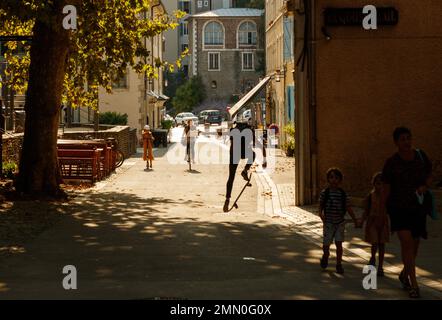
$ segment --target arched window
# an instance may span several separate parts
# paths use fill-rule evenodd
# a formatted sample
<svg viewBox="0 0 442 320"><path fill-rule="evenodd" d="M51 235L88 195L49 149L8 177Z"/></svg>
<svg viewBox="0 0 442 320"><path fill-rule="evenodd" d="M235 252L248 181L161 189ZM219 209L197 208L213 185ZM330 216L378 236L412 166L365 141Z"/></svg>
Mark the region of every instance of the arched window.
<svg viewBox="0 0 442 320"><path fill-rule="evenodd" d="M210 22L205 26L204 33L204 44L207 45L223 45L224 43L224 33L223 28L221 24L217 22Z"/></svg>
<svg viewBox="0 0 442 320"><path fill-rule="evenodd" d="M246 21L241 24L239 28L239 44L242 45L256 45L257 43L257 28L255 23L248 21Z"/></svg>

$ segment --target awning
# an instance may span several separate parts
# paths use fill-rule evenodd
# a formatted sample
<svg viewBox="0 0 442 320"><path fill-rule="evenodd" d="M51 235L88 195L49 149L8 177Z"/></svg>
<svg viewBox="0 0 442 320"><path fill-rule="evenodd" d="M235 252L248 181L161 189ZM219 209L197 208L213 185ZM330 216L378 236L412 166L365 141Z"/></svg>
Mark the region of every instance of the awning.
<svg viewBox="0 0 442 320"><path fill-rule="evenodd" d="M156 94L156 93L152 91L148 91L147 94L147 95L152 97L156 99L159 99L160 97L160 96Z"/></svg>
<svg viewBox="0 0 442 320"><path fill-rule="evenodd" d="M167 96L163 94L160 94L159 97L160 100L169 100L171 99Z"/></svg>
<svg viewBox="0 0 442 320"><path fill-rule="evenodd" d="M256 96L259 92L268 82L271 78L270 76L269 76L265 78L251 90L238 102L229 110L229 113L232 119L240 110L240 109Z"/></svg>

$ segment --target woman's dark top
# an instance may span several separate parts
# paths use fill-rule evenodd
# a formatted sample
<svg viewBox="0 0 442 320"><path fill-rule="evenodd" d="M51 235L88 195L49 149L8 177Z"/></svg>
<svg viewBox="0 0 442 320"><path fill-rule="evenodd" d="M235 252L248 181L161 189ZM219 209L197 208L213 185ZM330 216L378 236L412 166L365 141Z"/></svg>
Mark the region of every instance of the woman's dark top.
<svg viewBox="0 0 442 320"><path fill-rule="evenodd" d="M426 155L423 151L415 152L415 156L413 160L407 161L401 158L398 153L395 154L385 162L383 173L383 182L390 185L390 194L387 200L387 209L391 219L391 227L392 231L407 230L411 230L414 237L426 237L426 220L425 210L421 204L417 201L416 191L419 187L425 185L428 178L431 174L432 170L432 164Z"/></svg>

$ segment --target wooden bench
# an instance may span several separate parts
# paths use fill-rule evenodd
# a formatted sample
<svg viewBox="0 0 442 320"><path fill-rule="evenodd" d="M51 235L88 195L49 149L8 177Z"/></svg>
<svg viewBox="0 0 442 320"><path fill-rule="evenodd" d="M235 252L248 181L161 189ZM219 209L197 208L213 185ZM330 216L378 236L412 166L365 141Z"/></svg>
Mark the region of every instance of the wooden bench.
<svg viewBox="0 0 442 320"><path fill-rule="evenodd" d="M110 175L115 169L115 164L112 149L112 144L104 140L58 140L58 149L96 149L100 151L100 156L99 167L100 180Z"/></svg>
<svg viewBox="0 0 442 320"><path fill-rule="evenodd" d="M89 180L93 183L100 179L100 174L99 170L100 162L100 151L96 149L58 149L58 156L61 173L63 179Z"/></svg>

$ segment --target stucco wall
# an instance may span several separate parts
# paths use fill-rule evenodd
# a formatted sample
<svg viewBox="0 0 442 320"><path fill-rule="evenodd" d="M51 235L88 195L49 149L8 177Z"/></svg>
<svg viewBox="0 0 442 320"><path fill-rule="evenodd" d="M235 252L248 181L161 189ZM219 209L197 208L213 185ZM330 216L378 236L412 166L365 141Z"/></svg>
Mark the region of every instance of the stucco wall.
<svg viewBox="0 0 442 320"><path fill-rule="evenodd" d="M130 69L128 73L128 89L114 89L113 94L107 94L104 90L100 90L99 99L99 109L101 113L108 112L118 112L123 114L128 113L128 121L127 125L133 128L140 130L140 108L142 105L142 88L139 87L143 84L142 76L140 76Z"/></svg>
<svg viewBox="0 0 442 320"><path fill-rule="evenodd" d="M332 39L327 42L320 31L323 24L322 12L326 6L341 7L362 7L367 1L322 0L317 10L317 113L318 165L321 187L325 182L325 171L332 166L337 166L343 169L345 177L345 186L355 193L368 191L370 178L374 172L381 170L385 159L396 150L392 140L392 132L395 127L402 125L409 127L413 133L415 146L425 150L433 161L437 178L442 180L442 2L429 0L413 1L396 0L392 1L373 1L369 3L379 6L395 6L399 12L399 25L388 27L380 26L378 30L366 31L358 27L327 27Z"/></svg>

